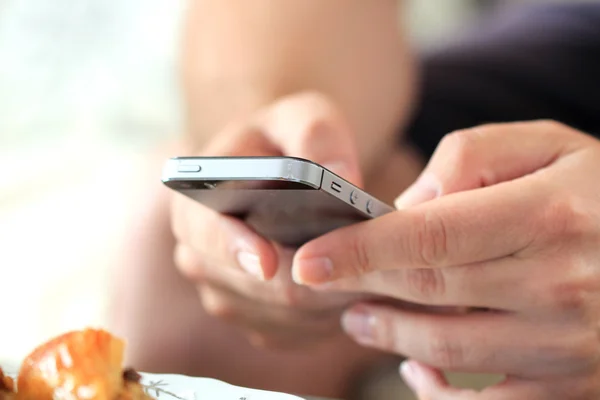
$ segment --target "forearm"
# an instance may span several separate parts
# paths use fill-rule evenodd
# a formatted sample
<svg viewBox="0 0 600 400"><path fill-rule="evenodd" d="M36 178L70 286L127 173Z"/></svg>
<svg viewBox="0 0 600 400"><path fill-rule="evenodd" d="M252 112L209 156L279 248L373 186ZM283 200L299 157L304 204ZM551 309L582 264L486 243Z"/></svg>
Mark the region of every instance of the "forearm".
<svg viewBox="0 0 600 400"><path fill-rule="evenodd" d="M413 89L413 66L409 47L403 33L402 15L395 0L366 1L362 0L257 0L250 2L230 0L197 0L192 2L186 27L183 53L184 87L188 116L189 132L195 145L200 145L232 119L245 115L286 94L306 90L317 90L331 97L339 106L349 120L360 144L363 166L388 146L392 136L404 121Z"/></svg>

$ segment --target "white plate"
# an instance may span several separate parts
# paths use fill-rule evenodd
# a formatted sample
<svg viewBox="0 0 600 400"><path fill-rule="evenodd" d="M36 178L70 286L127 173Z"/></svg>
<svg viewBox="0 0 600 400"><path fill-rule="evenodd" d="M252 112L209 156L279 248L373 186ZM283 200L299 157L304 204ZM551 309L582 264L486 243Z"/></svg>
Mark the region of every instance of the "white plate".
<svg viewBox="0 0 600 400"><path fill-rule="evenodd" d="M303 398L288 394L245 388L236 386L214 379L193 377L171 374L159 374L139 373L142 377L141 383L144 387L147 394L156 399L161 400L278 400L311 400L308 398ZM5 373L10 376L15 377L14 369L9 370L5 368Z"/></svg>
<svg viewBox="0 0 600 400"><path fill-rule="evenodd" d="M226 383L215 379L203 378L197 378L179 375L163 374L155 374L141 373L142 377L142 384L149 395L157 399L174 400L204 400L208 399L223 400L305 400L299 397L287 394L245 388L232 385Z"/></svg>

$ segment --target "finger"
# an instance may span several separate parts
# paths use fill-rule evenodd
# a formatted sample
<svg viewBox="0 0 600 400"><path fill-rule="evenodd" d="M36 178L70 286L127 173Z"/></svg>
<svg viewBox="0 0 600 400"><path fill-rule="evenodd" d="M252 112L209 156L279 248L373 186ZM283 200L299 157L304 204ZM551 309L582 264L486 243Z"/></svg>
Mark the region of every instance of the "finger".
<svg viewBox="0 0 600 400"><path fill-rule="evenodd" d="M206 155L232 156L288 155L305 158L318 163L359 185L362 183L354 140L346 123L327 99L319 96L309 95L291 96L264 110L253 123L233 124L226 128L224 133L218 136L205 151ZM277 273L273 263L274 250L270 248L271 244L258 236L255 232L231 219L213 214L209 221L203 222L204 216L210 215L210 211L200 212L202 206L196 206L194 212L187 213L186 219L174 218L180 227L185 224L194 228L189 234L194 234L195 238L192 246L202 255L213 254L222 258L221 262L225 265L236 265L262 279L269 280ZM234 257L231 249L213 248L211 239L214 234L222 237L221 243L237 243L242 249L233 249ZM225 233L214 229L216 225L226 229ZM184 234L178 237L185 239ZM193 208L190 204L186 209Z"/></svg>
<svg viewBox="0 0 600 400"><path fill-rule="evenodd" d="M178 265L184 274L191 278L198 277L202 272L198 267L201 262L186 262L193 252L196 258L207 259L221 266L239 268L261 280L269 280L277 273L275 251L271 243L238 220L218 213L179 194L175 194L173 205L173 230L177 238L185 244L178 255ZM266 137L260 127L244 121L230 123L224 130L214 137L201 154L207 156L275 156L282 155L281 150ZM187 258L182 258L185 250L193 250L187 252Z"/></svg>
<svg viewBox="0 0 600 400"><path fill-rule="evenodd" d="M316 292L306 287L295 284L290 278L290 270L292 250L277 248L277 258L279 262L276 275L266 284L258 280L249 279L246 273L235 268L223 268L218 264L212 264L206 259L202 260L191 248L179 244L176 249L177 264L185 271L188 277L197 283L206 282L216 286L225 287L250 301L262 303L264 307L277 306L287 307L291 310L295 309L322 314L328 313L337 315L353 301L357 300L358 296L340 293L334 294Z"/></svg>
<svg viewBox="0 0 600 400"><path fill-rule="evenodd" d="M322 165L353 183L360 186L362 182L355 136L344 118L328 99L324 96L312 93L304 93L285 98L263 112L257 120L257 124L276 147L282 149L283 154L307 159Z"/></svg>
<svg viewBox="0 0 600 400"><path fill-rule="evenodd" d="M539 232L546 232L548 211L553 199L550 186L539 180L530 177L508 183L443 197L410 209L397 211L372 220L334 231L312 241L301 247L294 257L293 275L296 282L306 284L318 284L350 276L363 275L372 271L405 268L433 268L471 264L515 254L528 247L534 240L543 236Z"/></svg>
<svg viewBox="0 0 600 400"><path fill-rule="evenodd" d="M447 391L454 391L455 389L451 387L443 373L438 369L433 368L414 360L405 360L400 365L399 372L406 384L420 399L427 398L425 393L431 392L435 389L443 389Z"/></svg>
<svg viewBox="0 0 600 400"><path fill-rule="evenodd" d="M337 293L360 292L389 297L427 306L488 308L500 311L510 311L526 313L534 313L539 316L546 316L550 313L555 313L558 297L563 307L569 307L568 303L571 299L555 296L556 290L564 284L564 280L554 273L555 269L563 269L564 264L553 255L552 258L521 259L514 257L508 257L486 262L457 266L450 268L407 268L385 271L379 271L359 276L346 277L326 284L311 287L321 291Z"/></svg>
<svg viewBox="0 0 600 400"><path fill-rule="evenodd" d="M389 297L426 306L455 307L471 307L488 308L507 311L515 311L522 308L523 297L530 299L530 293L521 294L520 290L523 286L523 277L525 267L521 264L502 268L492 262L487 263L449 268L410 268L391 271L380 271L361 276L344 278L316 287L319 291L338 293L360 292Z"/></svg>
<svg viewBox="0 0 600 400"><path fill-rule="evenodd" d="M222 131L215 135L201 153L204 156L279 156L283 155L281 148L271 141L264 132L264 128L253 121L245 121L235 121L226 126Z"/></svg>
<svg viewBox="0 0 600 400"><path fill-rule="evenodd" d="M184 275L192 279L199 279L203 271L199 267L206 261L222 266L237 268L261 280L270 280L277 272L277 262L275 250L272 244L239 220L216 212L180 194L174 194L172 205L172 229L177 239L183 246L178 247L175 257L176 264ZM280 154L274 146L256 127L233 123L213 140L202 154L207 155L234 156L251 155L258 156Z"/></svg>
<svg viewBox="0 0 600 400"><path fill-rule="evenodd" d="M532 322L510 313L484 312L473 312L465 314L429 314L410 312L389 307L370 304L360 304L347 311L342 318L342 327L358 343L418 360L434 367L455 372L493 373L508 374L531 378L568 375L573 373L574 367L580 372L582 355L578 353L587 342L581 339L581 334L569 328L539 321ZM553 335L545 335L546 330L553 330Z"/></svg>
<svg viewBox="0 0 600 400"><path fill-rule="evenodd" d="M283 338L293 338L297 342L300 338L307 339L330 336L340 332L339 321L338 323L339 313L335 314L323 313L319 314L290 309L276 305L266 305L241 296L228 288L210 283L203 285L199 288L199 294L205 311L209 314L237 325L256 334L276 335Z"/></svg>
<svg viewBox="0 0 600 400"><path fill-rule="evenodd" d="M499 124L490 124L454 132L446 136L441 142L419 179L395 201L398 209L407 208L434 198L456 192L489 186L524 176L547 166L563 155L576 149L581 142L582 134L574 134L575 131L560 124L549 121L535 121ZM564 139L568 134L569 140Z"/></svg>
<svg viewBox="0 0 600 400"><path fill-rule="evenodd" d="M176 254L176 263L183 274L192 279L201 272L196 268L206 261L223 267L236 268L249 274L260 280L271 280L277 271L277 256L273 245L267 240L258 235L250 228L237 219L222 215L199 204L184 196L178 196L174 199L173 212L173 230L176 237L183 246L179 248L179 254Z"/></svg>
<svg viewBox="0 0 600 400"><path fill-rule="evenodd" d="M400 372L407 385L413 390L420 400L495 400L516 399L539 400L547 400L553 398L551 392L541 385L528 381L522 381L513 378L492 386L486 388L481 391L476 391L472 389L465 389L452 387L448 382L444 375L438 370L417 361L412 360L408 360L401 363Z"/></svg>
<svg viewBox="0 0 600 400"><path fill-rule="evenodd" d="M293 308L325 315L335 315L339 316L343 310L353 303L366 297L361 294L335 293L327 293L315 291L303 285L299 285L293 282L291 275L291 264L295 250L276 246L278 253L279 264L277 274L268 285L261 284L261 282L257 282L261 287L251 292L248 291L249 287L246 285L236 288L240 294L246 293L248 297L260 300L267 304L275 303L285 307ZM257 296L257 292L262 294Z"/></svg>

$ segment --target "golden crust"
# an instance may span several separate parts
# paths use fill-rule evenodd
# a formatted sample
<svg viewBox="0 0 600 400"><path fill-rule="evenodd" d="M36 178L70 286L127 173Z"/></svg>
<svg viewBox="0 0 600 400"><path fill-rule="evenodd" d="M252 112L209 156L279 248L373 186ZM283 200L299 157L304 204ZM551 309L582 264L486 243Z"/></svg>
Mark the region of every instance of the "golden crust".
<svg viewBox="0 0 600 400"><path fill-rule="evenodd" d="M18 375L17 383L18 393L14 394L14 384L12 379L0 373L0 399L31 400L79 400L146 400L151 398L145 394L139 382L139 375L129 370L124 372L122 368L124 345L122 340L103 330L86 329L88 330L68 332L36 348L24 361Z"/></svg>
<svg viewBox="0 0 600 400"><path fill-rule="evenodd" d="M9 400L16 399L16 396L14 392L14 383L11 377L5 376L1 368L0 370L0 400Z"/></svg>
<svg viewBox="0 0 600 400"><path fill-rule="evenodd" d="M14 390L14 382L13 378L10 377L5 375L3 371L0 367L0 393L7 392L13 392Z"/></svg>

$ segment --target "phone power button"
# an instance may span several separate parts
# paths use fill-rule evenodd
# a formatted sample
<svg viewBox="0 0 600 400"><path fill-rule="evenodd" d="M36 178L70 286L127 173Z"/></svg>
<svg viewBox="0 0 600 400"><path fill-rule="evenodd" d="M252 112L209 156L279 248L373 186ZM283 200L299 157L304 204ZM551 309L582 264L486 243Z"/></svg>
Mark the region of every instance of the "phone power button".
<svg viewBox="0 0 600 400"><path fill-rule="evenodd" d="M366 210L368 214L372 214L373 212L373 204L372 200L368 200L366 204Z"/></svg>
<svg viewBox="0 0 600 400"><path fill-rule="evenodd" d="M181 173L192 172L199 172L201 171L201 167L199 165L185 164L179 164L177 168L177 172Z"/></svg>

